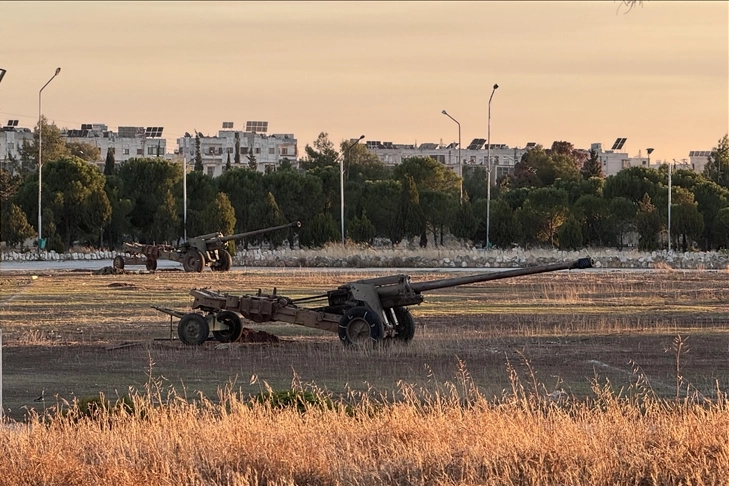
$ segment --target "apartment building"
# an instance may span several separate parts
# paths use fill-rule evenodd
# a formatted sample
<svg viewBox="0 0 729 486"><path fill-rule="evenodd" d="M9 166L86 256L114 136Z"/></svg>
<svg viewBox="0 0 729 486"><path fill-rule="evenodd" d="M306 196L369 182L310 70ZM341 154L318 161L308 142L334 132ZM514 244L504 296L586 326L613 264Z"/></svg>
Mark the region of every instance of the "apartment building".
<svg viewBox="0 0 729 486"><path fill-rule="evenodd" d="M248 167L254 159L257 171L266 173L277 170L285 159L291 162L295 168L298 164L298 155L297 140L293 134L267 134L268 122L247 122L245 131L238 131L233 129L233 122L223 122L223 129L215 136L208 136L198 133L194 136L187 132L184 137L177 139L178 155L184 157L188 164L194 164L197 149L196 145L199 140L204 173L212 177L216 177L222 174L230 158L231 167L242 166ZM236 164L236 147L239 155L239 162Z"/></svg>
<svg viewBox="0 0 729 486"><path fill-rule="evenodd" d="M124 162L132 158L155 157L165 157L167 150L166 139L162 138L163 127L118 127L118 131L109 130L107 125L99 123L82 124L80 129L63 129L62 134L67 142L82 142L94 145L100 150L100 160L95 162L102 168L108 151L113 150L116 163Z"/></svg>

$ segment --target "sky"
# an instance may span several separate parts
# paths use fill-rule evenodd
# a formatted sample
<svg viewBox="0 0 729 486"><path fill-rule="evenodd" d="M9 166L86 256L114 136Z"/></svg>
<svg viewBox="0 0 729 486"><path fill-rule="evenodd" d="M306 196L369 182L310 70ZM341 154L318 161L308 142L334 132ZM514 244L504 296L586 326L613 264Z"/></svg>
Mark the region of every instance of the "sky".
<svg viewBox="0 0 729 486"><path fill-rule="evenodd" d="M61 128L80 128L81 123L104 123L114 130L121 126L163 126L169 152L185 132L215 135L227 121L243 131L247 120L269 121L269 133L294 133L301 153L324 131L335 144L364 135L366 139L397 143L458 142L458 125L441 113L444 109L460 123L463 147L475 138L487 138L489 101L495 82L499 85L490 103L492 142L520 148L533 141L548 147L557 139L588 149L596 141L609 150L617 137L627 138L624 148L632 157L654 147L653 160L682 160L693 150L711 150L729 130L729 1L646 1L630 10L618 1L551 1L256 2L252 1L76 2L0 1L0 68L8 70L0 85L0 124L18 118L20 126L34 127L38 118L38 92L60 66L62 71L42 92L42 114Z"/></svg>

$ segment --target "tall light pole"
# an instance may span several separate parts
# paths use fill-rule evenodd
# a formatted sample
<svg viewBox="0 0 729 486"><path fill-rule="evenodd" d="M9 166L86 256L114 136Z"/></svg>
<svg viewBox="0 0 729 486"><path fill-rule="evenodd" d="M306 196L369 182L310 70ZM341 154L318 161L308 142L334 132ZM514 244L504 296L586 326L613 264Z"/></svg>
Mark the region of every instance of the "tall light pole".
<svg viewBox="0 0 729 486"><path fill-rule="evenodd" d="M671 252L671 181L672 165L670 162L668 165L668 251Z"/></svg>
<svg viewBox="0 0 729 486"><path fill-rule="evenodd" d="M491 161L491 147L492 143L490 135L491 121L491 101L496 89L498 89L498 84L494 84L488 104L488 126L487 133L488 153L487 157L488 159L487 168L488 172L487 203L487 217L486 240L487 249L490 248L490 210L491 188L491 174L492 170Z"/></svg>
<svg viewBox="0 0 729 486"><path fill-rule="evenodd" d="M462 168L461 147L461 126L459 122L449 114L448 114L446 110L442 110L442 114L446 115L455 122L458 126L458 166L460 181L460 202L463 203L463 184L462 180L463 180Z"/></svg>
<svg viewBox="0 0 729 486"><path fill-rule="evenodd" d="M342 245L346 244L345 243L345 230L344 207L344 169L343 165L347 154L352 147L359 143L359 141L366 137L362 134L359 138L352 143L343 151L342 158L340 162L340 189L341 229L341 237Z"/></svg>
<svg viewBox="0 0 729 486"><path fill-rule="evenodd" d="M38 157L38 229L37 227L38 235L38 251L40 254L42 241L42 211L41 204L42 196L41 198L42 190L42 91L60 72L62 68L58 67L53 75L49 80L39 91L39 117L38 126L39 134Z"/></svg>

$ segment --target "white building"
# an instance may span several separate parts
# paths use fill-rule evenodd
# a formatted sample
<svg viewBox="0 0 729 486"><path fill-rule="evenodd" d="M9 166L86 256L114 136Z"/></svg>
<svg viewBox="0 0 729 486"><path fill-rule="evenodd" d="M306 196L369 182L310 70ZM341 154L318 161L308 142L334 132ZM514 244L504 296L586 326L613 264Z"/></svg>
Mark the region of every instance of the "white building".
<svg viewBox="0 0 729 486"><path fill-rule="evenodd" d="M24 142L32 143L34 135L32 129L18 126L18 120L9 120L5 127L0 127L0 162L5 164L12 158L20 161L20 150Z"/></svg>
<svg viewBox="0 0 729 486"><path fill-rule="evenodd" d="M298 156L297 141L293 134L269 134L257 132L267 130L267 122L258 122L266 125L250 125L257 122L248 122L246 131L240 131L232 130L232 123L225 122L223 130L219 131L217 136L205 136L198 134L200 145L200 153L203 161L204 173L212 177L217 177L223 173L229 158L232 167L239 166L248 167L250 162L249 157L254 157L258 172L266 173L277 170L285 159L290 161L295 168L298 164ZM188 165L193 165L196 154L196 137L186 132L185 136L177 139L178 149L177 154L185 157ZM236 165L236 135L239 149L239 163Z"/></svg>
<svg viewBox="0 0 729 486"><path fill-rule="evenodd" d="M67 142L81 142L95 145L100 151L100 160L96 161L102 169L109 149L114 150L114 157L117 164L133 158L154 157L165 157L166 151L166 140L162 137L163 127L119 127L117 132L112 131L104 124L82 124L81 129L62 129L62 135Z"/></svg>
<svg viewBox="0 0 729 486"><path fill-rule="evenodd" d="M430 157L441 163L458 174L460 169L470 166L477 166L488 167L488 146L485 139L474 139L469 145L459 151L457 142L446 145L439 143L422 143L418 145L396 144L391 142L367 141L365 146L388 166L398 165L405 159L413 157ZM493 181L513 171L514 166L528 149L537 145L531 142L526 148L512 148L504 144L492 144L491 149L491 158L493 170ZM461 162L461 167L459 167L459 154Z"/></svg>

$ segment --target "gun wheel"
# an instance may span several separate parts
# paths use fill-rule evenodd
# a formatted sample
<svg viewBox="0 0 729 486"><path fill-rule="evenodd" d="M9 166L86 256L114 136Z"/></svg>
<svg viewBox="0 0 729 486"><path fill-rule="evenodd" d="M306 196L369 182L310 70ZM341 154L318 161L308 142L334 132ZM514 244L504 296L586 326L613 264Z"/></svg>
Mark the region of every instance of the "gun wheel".
<svg viewBox="0 0 729 486"><path fill-rule="evenodd" d="M199 345L205 342L209 335L209 328L206 318L200 314L194 313L188 313L181 318L178 325L178 335L181 341L187 345Z"/></svg>
<svg viewBox="0 0 729 486"><path fill-rule="evenodd" d="M397 322L395 329L396 335L395 333L394 339L404 342L408 342L413 339L415 331L415 324L411 312L405 307L396 307L393 309Z"/></svg>
<svg viewBox="0 0 729 486"><path fill-rule="evenodd" d="M113 260L113 268L119 269L122 270L124 269L125 263L123 256L119 255L117 255Z"/></svg>
<svg viewBox="0 0 729 486"><path fill-rule="evenodd" d="M201 252L195 249L191 249L186 252L183 258L183 269L187 272L202 272L204 265L204 258Z"/></svg>
<svg viewBox="0 0 729 486"><path fill-rule="evenodd" d="M155 271L157 268L157 260L154 258L147 257L147 259L145 263L146 269L149 271Z"/></svg>
<svg viewBox="0 0 729 486"><path fill-rule="evenodd" d="M349 309L345 313L340 320L339 329L339 336L341 341L346 345L363 345L381 339L383 333L383 329L381 321L378 315L370 308L362 306Z"/></svg>
<svg viewBox="0 0 729 486"><path fill-rule="evenodd" d="M232 256L227 250L223 249L224 250L218 250L218 260L212 263L211 268L212 271L217 271L226 272L230 270L232 266Z"/></svg>
<svg viewBox="0 0 729 486"><path fill-rule="evenodd" d="M222 311L216 316L216 320L228 326L228 330L213 331L213 335L216 340L223 343L234 342L238 341L241 337L243 329L241 321L238 315L230 311Z"/></svg>

